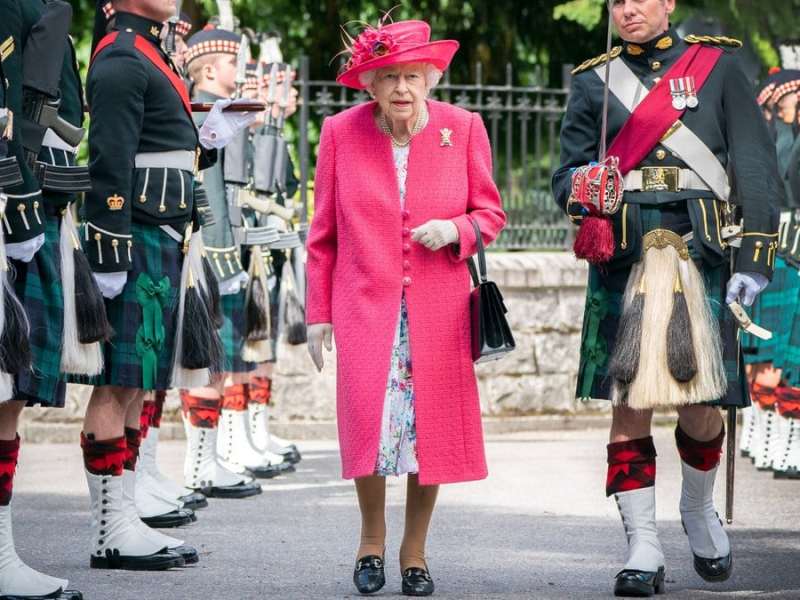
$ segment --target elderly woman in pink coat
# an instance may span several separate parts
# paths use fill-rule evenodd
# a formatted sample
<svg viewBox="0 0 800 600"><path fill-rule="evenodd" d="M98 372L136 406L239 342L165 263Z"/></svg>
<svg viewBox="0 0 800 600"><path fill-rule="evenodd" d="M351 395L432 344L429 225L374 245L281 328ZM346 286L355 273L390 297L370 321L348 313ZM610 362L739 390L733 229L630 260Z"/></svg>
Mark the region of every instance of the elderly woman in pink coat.
<svg viewBox="0 0 800 600"><path fill-rule="evenodd" d="M405 530L399 554L404 595L430 595L434 586L425 559L425 542L439 484L483 479L487 476L478 393L470 349L470 277L466 261L477 249L473 220L478 225L485 244L494 240L506 222L499 194L493 181L489 140L480 115L428 98L459 46L454 40L430 41L430 27L422 21L405 21L366 28L348 47L350 58L338 80L343 86L367 90L373 99L324 120L315 180L315 212L307 243L309 351L318 369L323 369L323 345L330 351L333 336L337 347L337 416L344 478L354 478L363 522L353 582L361 593L374 593L384 585L385 513L385 476L408 475Z"/></svg>

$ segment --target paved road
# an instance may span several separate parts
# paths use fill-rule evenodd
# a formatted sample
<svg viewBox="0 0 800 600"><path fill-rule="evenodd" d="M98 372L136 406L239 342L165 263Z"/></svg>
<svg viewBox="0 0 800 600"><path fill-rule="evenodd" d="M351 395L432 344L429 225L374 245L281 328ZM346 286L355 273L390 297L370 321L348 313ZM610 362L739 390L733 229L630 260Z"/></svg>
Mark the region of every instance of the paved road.
<svg viewBox="0 0 800 600"><path fill-rule="evenodd" d="M30 563L53 574L67 577L91 600L304 599L353 597L351 574L358 533L358 516L352 484L338 479L338 456L335 442L310 442L303 444L304 459L295 475L265 483L265 494L249 500L216 500L199 514L199 521L179 533L202 552L200 565L159 575L88 570L87 530L88 504L78 445L26 445L23 449L13 504L19 553ZM611 597L612 577L621 565L625 540L613 501L604 498L605 433L601 431L520 433L490 438L487 446L491 475L485 482L448 486L441 493L428 551L440 598L570 599ZM730 581L713 587L695 576L678 514L679 472L671 429L663 428L655 433L659 457L658 479L660 532L667 557L668 594L675 598L800 598L800 482L776 481L740 460L738 471L737 518L731 529L737 570ZM380 598L399 594L399 570L396 560L402 528L403 483L392 481L389 496L388 583ZM179 441L161 447L163 470L179 476L184 449Z"/></svg>

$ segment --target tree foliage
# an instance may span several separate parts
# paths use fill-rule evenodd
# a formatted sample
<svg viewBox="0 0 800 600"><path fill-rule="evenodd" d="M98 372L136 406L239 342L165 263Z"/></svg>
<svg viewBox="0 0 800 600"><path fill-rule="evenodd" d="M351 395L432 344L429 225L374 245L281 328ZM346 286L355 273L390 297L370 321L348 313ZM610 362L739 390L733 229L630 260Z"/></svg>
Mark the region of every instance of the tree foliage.
<svg viewBox="0 0 800 600"><path fill-rule="evenodd" d="M578 63L601 52L605 44L605 0L417 0L400 4L392 12L393 19L422 18L431 23L436 38L456 38L462 45L452 67L452 79L463 81L474 78L474 64L482 63L485 82L505 83L505 63L514 63L516 83L560 85L561 65ZM302 54L309 55L312 79L332 79L338 65L334 58L342 47L340 25L361 22L376 23L384 11L392 8L391 1L384 4L359 0L234 0L234 12L243 24L257 30L275 30L282 33L284 53L288 60L295 61ZM765 67L774 64L776 43L783 39L800 36L797 31L800 0L679 0L676 21L698 15L716 16L726 33L747 39L757 51ZM88 58L95 2L88 0L72 0L75 11L74 35L79 42L80 58L85 62ZM216 11L214 0L184 0L183 7L193 19L196 26L202 26Z"/></svg>

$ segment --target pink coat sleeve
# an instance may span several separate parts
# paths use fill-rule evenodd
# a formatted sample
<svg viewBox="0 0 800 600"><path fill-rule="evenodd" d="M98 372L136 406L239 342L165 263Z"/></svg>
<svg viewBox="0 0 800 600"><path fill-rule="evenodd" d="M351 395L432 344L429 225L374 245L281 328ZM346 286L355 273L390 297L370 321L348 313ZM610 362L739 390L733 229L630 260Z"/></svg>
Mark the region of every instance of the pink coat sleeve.
<svg viewBox="0 0 800 600"><path fill-rule="evenodd" d="M314 187L314 214L310 228L307 243L307 293L306 308L308 324L332 322L332 290L333 270L336 262L337 250L336 186L335 175L335 146L331 129L330 120L326 118L322 127Z"/></svg>
<svg viewBox="0 0 800 600"><path fill-rule="evenodd" d="M459 231L459 244L452 246L451 257L456 261L462 261L477 253L476 236L470 219L474 219L479 225L484 243L487 247L499 234L506 222L506 215L502 209L500 195L492 176L492 158L489 140L484 124L479 114L474 113L472 117L469 140L468 161L469 195L467 213L452 219Z"/></svg>

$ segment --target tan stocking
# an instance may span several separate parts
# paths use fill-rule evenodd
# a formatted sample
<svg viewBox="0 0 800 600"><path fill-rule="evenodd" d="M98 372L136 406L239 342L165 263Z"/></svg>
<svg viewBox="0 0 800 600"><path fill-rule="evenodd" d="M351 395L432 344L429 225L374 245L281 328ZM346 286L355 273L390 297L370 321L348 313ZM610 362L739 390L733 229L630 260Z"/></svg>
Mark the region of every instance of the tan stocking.
<svg viewBox="0 0 800 600"><path fill-rule="evenodd" d="M362 520L360 544L357 559L370 555L375 555L383 557L386 537L385 504L385 478L380 476L370 476L356 479L355 483Z"/></svg>
<svg viewBox="0 0 800 600"><path fill-rule="evenodd" d="M425 555L425 544L431 519L439 489L439 485L431 486L419 486L418 475L409 475L407 486L406 515L404 535L400 550L400 557L401 571L411 567L426 568Z"/></svg>

